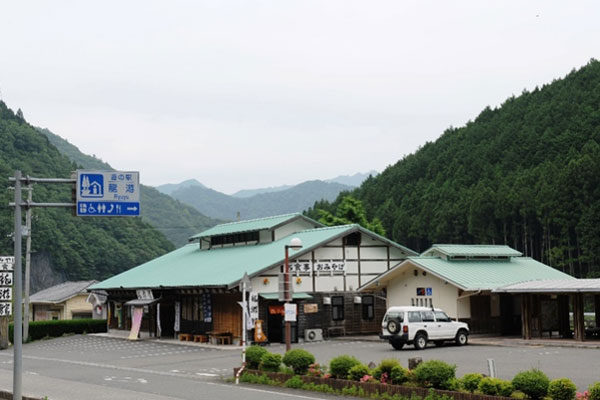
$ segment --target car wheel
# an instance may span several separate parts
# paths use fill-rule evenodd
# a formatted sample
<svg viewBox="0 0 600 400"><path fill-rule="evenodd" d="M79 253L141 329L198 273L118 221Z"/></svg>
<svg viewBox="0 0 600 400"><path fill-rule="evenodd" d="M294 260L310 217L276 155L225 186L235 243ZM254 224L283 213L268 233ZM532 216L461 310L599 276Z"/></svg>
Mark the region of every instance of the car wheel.
<svg viewBox="0 0 600 400"><path fill-rule="evenodd" d="M456 344L460 346L465 345L468 343L468 333L464 330L460 330L457 334L455 340Z"/></svg>
<svg viewBox="0 0 600 400"><path fill-rule="evenodd" d="M415 335L414 342L414 346L416 350L421 350L425 348L427 344L427 339L424 333L418 333Z"/></svg>
<svg viewBox="0 0 600 400"><path fill-rule="evenodd" d="M400 325L397 321L393 320L390 320L387 325L387 329L391 334L395 334L399 332L400 326Z"/></svg>
<svg viewBox="0 0 600 400"><path fill-rule="evenodd" d="M395 350L400 350L403 348L404 344L405 343L399 340L392 339L390 342L390 343Z"/></svg>
<svg viewBox="0 0 600 400"><path fill-rule="evenodd" d="M437 347L441 347L444 346L445 342L442 340L438 340L434 341L434 343Z"/></svg>

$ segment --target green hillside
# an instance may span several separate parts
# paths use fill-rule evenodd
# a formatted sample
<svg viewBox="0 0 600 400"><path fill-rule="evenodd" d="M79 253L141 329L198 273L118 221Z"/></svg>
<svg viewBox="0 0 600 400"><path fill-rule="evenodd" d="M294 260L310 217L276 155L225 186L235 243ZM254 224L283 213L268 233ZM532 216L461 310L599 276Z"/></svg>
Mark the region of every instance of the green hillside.
<svg viewBox="0 0 600 400"><path fill-rule="evenodd" d="M600 275L600 62L593 60L586 66L550 84L508 99L497 109L487 108L473 121L460 128L449 128L435 143L427 143L415 153L404 158L375 177L369 179L351 194L364 202L369 218L380 218L389 237L417 251L423 251L433 243L486 243L507 244L536 259L579 277ZM339 198L332 205L323 201L307 213L317 218L316 207L334 211Z"/></svg>
<svg viewBox="0 0 600 400"><path fill-rule="evenodd" d="M72 210L62 209L34 209L32 248L35 255L48 255L42 259L50 261L54 273L70 280L85 279L103 279L156 257L173 249L173 245L163 235L148 224L137 218L93 218L73 217ZM13 210L6 205L13 199L14 193L10 191L8 177L14 175L14 170L19 169L26 175L38 177L55 177L68 178L76 166L65 156L60 153L47 139L22 118L17 116L0 100L0 254L12 254L13 242L9 236L13 229ZM66 185L35 184L33 201L42 202L71 202L71 188ZM32 274L36 270L35 257L32 263Z"/></svg>
<svg viewBox="0 0 600 400"><path fill-rule="evenodd" d="M219 223L221 221L207 217L199 212L194 208L158 191L153 187L141 185L141 214L142 220L147 222L161 232L177 247L181 246L187 243L189 237ZM111 166L95 157L82 153L77 147L61 137L46 129L38 128L61 153L65 155L76 164L84 169L113 170Z"/></svg>

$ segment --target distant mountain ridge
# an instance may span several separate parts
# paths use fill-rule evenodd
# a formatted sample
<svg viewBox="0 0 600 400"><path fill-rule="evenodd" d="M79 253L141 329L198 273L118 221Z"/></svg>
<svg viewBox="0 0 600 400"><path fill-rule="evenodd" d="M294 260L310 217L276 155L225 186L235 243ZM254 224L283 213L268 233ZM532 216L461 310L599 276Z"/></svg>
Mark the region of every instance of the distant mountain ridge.
<svg viewBox="0 0 600 400"><path fill-rule="evenodd" d="M183 187L173 191L171 195L175 198L194 207L203 214L219 219L228 220L235 220L239 211L241 219L249 219L302 211L313 205L317 201L324 200L333 201L341 192L351 190L351 186L315 180L316 181L308 181L280 191L256 194L250 197L236 197L225 194L206 187L194 186Z"/></svg>
<svg viewBox="0 0 600 400"><path fill-rule="evenodd" d="M176 246L181 246L187 243L188 238L221 222L203 215L193 207L182 203L168 195L162 193L150 186L141 185L141 215L142 219L164 234L168 240ZM74 145L47 129L36 128L40 133L44 134L57 149L79 166L85 169L108 170L114 170L109 164L102 161L94 156L90 156L83 153ZM205 188L200 182L192 179L181 183L182 187L195 186ZM162 185L171 188L179 185Z"/></svg>
<svg viewBox="0 0 600 400"><path fill-rule="evenodd" d="M170 195L176 190L188 187L194 186L198 186L203 188L207 188L202 183L195 179L189 179L177 184L165 184L157 186L156 185L156 189L162 193Z"/></svg>

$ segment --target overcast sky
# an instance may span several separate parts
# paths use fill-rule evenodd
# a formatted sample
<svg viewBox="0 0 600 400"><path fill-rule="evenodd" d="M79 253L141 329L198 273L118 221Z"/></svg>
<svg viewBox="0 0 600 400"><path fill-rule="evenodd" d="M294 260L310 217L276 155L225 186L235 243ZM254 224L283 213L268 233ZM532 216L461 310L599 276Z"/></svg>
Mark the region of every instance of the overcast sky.
<svg viewBox="0 0 600 400"><path fill-rule="evenodd" d="M68 139L86 153L96 155L120 170L139 170L142 183L153 185L178 182L191 177L227 194L242 189L295 183L384 168L440 136L448 126L462 126L488 105L497 106L510 96L558 78L600 56L600 1L352 1L348 0L296 1L100 1L49 1L0 3L0 88L3 100L14 110L21 107L28 121Z"/></svg>

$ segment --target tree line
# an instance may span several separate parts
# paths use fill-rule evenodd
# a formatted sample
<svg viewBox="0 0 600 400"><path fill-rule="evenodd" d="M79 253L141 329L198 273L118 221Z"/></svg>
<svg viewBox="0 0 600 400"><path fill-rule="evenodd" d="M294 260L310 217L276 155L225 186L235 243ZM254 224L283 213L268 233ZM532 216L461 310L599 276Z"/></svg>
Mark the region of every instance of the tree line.
<svg viewBox="0 0 600 400"><path fill-rule="evenodd" d="M334 213L348 194L363 203L368 219L378 218L390 238L417 251L425 251L432 243L449 243L506 244L531 257L577 277L600 277L600 62L592 59L587 65L549 84L507 99L500 107L484 109L476 119L459 128L448 128L437 141L427 143L414 153L405 157L379 175L368 179L357 190L342 194L333 202L318 202L306 212L316 219L325 212Z"/></svg>

